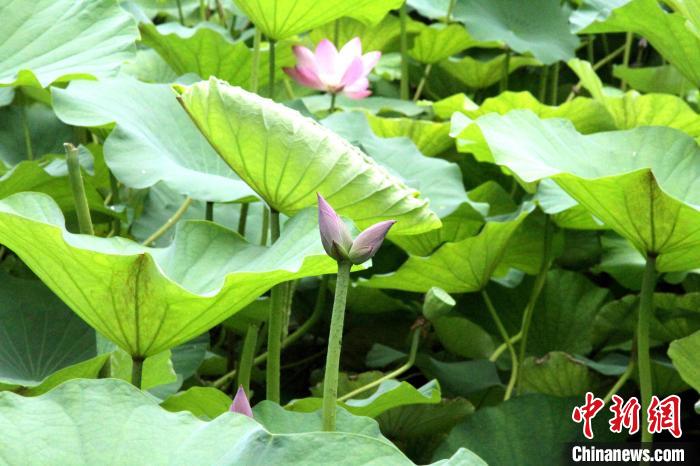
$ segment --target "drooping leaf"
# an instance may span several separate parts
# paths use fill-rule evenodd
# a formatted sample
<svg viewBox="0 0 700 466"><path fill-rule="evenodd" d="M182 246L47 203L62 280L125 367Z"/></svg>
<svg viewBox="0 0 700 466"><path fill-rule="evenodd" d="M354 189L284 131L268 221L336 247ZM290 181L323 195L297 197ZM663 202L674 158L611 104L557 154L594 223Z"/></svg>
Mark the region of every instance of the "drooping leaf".
<svg viewBox="0 0 700 466"><path fill-rule="evenodd" d="M65 232L62 216L56 205L44 194L22 193L0 201L0 219L4 226L0 231L0 241L11 249L65 302L88 323L132 355L151 356L191 339L233 314L277 283L300 277L331 273L335 270L334 262L322 251L314 211L309 209L288 222L280 240L269 248L252 245L233 232L209 222L193 222L180 225L173 242L168 248L150 249L122 238L97 238Z"/></svg>
<svg viewBox="0 0 700 466"><path fill-rule="evenodd" d="M276 40L284 39L299 33L304 32L345 16L354 18L365 23L376 24L384 17L387 12L400 6L403 0L390 0L379 2L371 0L331 0L324 3L323 8L319 8L315 1L311 0L234 0L236 4L266 36Z"/></svg>
<svg viewBox="0 0 700 466"><path fill-rule="evenodd" d="M0 455L11 464L39 465L48 463L80 465L145 463L154 465L181 464L277 464L296 465L327 462L340 465L371 464L379 458L386 464L408 465L412 464L398 449L386 441L360 434L311 432L298 434L274 434L251 418L229 412L208 423L183 413L171 413L158 406L156 401L124 382L113 380L76 380L40 397L24 398L12 393L0 393L0 426L4 432ZM32 432L33 442L27 442L25 432Z"/></svg>
<svg viewBox="0 0 700 466"><path fill-rule="evenodd" d="M658 254L657 270L661 272L692 269L700 265L700 256L698 252L700 213L695 206L700 205L700 192L693 188L700 169L699 148L691 138L672 128L648 127L584 136L577 132L569 122L555 119L539 120L532 112L514 111L505 116L488 115L479 119L478 123L498 164L506 166L527 183L551 177L571 196L610 228L629 240L641 252Z"/></svg>
<svg viewBox="0 0 700 466"><path fill-rule="evenodd" d="M116 177L127 186L133 188L148 188L161 181L177 192L199 200L225 202L254 196L253 192L217 155L177 103L174 92L167 85L142 83L124 78L99 82L74 82L65 90L54 88L52 92L55 110L60 119L67 123L78 126L93 127L116 123L116 127L106 139L104 147L105 161Z"/></svg>
<svg viewBox="0 0 700 466"><path fill-rule="evenodd" d="M221 156L273 209L289 215L316 203L316 192L322 194L340 214L351 218L362 229L381 220L393 219L399 221L392 229L393 234L416 234L439 227L439 219L428 207L427 201L418 198L415 190L410 188L358 149L329 130L289 108L214 79L182 89L181 102L205 136Z"/></svg>
<svg viewBox="0 0 700 466"><path fill-rule="evenodd" d="M411 256L396 272L374 276L359 283L363 286L396 289L410 291L425 292L435 285L451 293L478 291L487 284L503 256L512 235L532 210L531 204L515 214L493 219L486 224L479 234L453 243L446 243L428 257Z"/></svg>
<svg viewBox="0 0 700 466"><path fill-rule="evenodd" d="M194 386L183 392L180 392L171 396L162 402L160 406L172 412L188 411L200 419L211 420L228 411L232 402L231 398L221 391L213 387L202 387Z"/></svg>
<svg viewBox="0 0 700 466"><path fill-rule="evenodd" d="M672 342L669 347L668 354L676 368L685 382L692 386L696 391L700 391L700 368L697 363L697 357L700 352L700 330L684 338Z"/></svg>
<svg viewBox="0 0 700 466"><path fill-rule="evenodd" d="M138 30L132 17L115 2L110 0L81 1L63 0L1 0L0 13L4 26L0 34L0 85L29 86L46 87L56 81L94 77L103 78L114 74L121 63L133 54L135 41L138 37Z"/></svg>
<svg viewBox="0 0 700 466"><path fill-rule="evenodd" d="M434 64L450 57L462 51L472 47L479 47L483 48L494 47L496 48L500 46L499 42L484 42L474 39L462 25L457 24L453 24L446 26L440 24L436 24L422 29L419 35L415 38L413 47L409 52L410 56L421 63Z"/></svg>
<svg viewBox="0 0 700 466"><path fill-rule="evenodd" d="M548 65L560 60L566 60L574 56L575 50L579 43L578 38L570 31L567 15L558 0L533 0L526 2L515 0L491 0L487 2L475 0L466 0L460 7L455 17L465 24L472 35L482 41L501 41L517 52L523 53L530 52L540 61Z"/></svg>

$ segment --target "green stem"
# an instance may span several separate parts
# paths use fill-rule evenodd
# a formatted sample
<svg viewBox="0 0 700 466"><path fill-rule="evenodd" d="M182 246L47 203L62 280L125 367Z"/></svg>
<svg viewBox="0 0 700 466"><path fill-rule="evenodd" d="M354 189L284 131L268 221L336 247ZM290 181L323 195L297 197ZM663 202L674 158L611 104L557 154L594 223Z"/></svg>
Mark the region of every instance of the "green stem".
<svg viewBox="0 0 700 466"><path fill-rule="evenodd" d="M380 378L373 381L338 398L338 401L344 401L352 398L370 389L381 385L384 381L394 379L407 371L414 365L419 344L421 328L417 327L413 331L409 356L407 362L398 368L391 372L386 374Z"/></svg>
<svg viewBox="0 0 700 466"><path fill-rule="evenodd" d="M449 24L451 20L451 16L454 9L455 3L456 5L456 0L450 0L447 11L445 19L445 24Z"/></svg>
<svg viewBox="0 0 700 466"><path fill-rule="evenodd" d="M23 95L24 94L18 93L18 101L20 105L20 117L23 130L23 136L26 150L27 160L34 160L34 155L32 145L31 136L28 123L27 112L27 99L25 99Z"/></svg>
<svg viewBox="0 0 700 466"><path fill-rule="evenodd" d="M650 402L652 394L652 382L650 352L650 339L649 335L650 323L653 314L654 306L654 292L656 281L656 256L648 253L647 255L641 290L637 331L637 360L641 397L641 411L642 415L641 432L641 442L651 442L653 438L652 434L648 432L646 412Z"/></svg>
<svg viewBox="0 0 700 466"><path fill-rule="evenodd" d="M612 398L624 385L631 376L633 374L635 365L634 358L631 358L629 362L627 367L622 375L618 379L603 399L604 403L607 404Z"/></svg>
<svg viewBox="0 0 700 466"><path fill-rule="evenodd" d="M249 203L242 203L240 210L237 231L241 236L245 237L245 234L249 209Z"/></svg>
<svg viewBox="0 0 700 466"><path fill-rule="evenodd" d="M544 103L546 96L548 79L549 77L548 68L543 66L541 69L539 87L538 98L540 102Z"/></svg>
<svg viewBox="0 0 700 466"><path fill-rule="evenodd" d="M258 93L259 81L260 51L262 36L261 31L256 27L255 29L253 45L253 53L251 65L251 77L250 86L253 93Z"/></svg>
<svg viewBox="0 0 700 466"><path fill-rule="evenodd" d="M245 392L249 394L251 372L254 365L255 348L256 348L259 329L259 324L250 324L247 329L239 362L237 380L237 384L244 387Z"/></svg>
<svg viewBox="0 0 700 466"><path fill-rule="evenodd" d="M132 356L132 369L131 382L136 388L141 389L142 385L143 366L144 362L144 358L139 356Z"/></svg>
<svg viewBox="0 0 700 466"><path fill-rule="evenodd" d="M335 431L335 426L338 381L343 329L347 294L350 282L351 263L347 261L338 262L338 269L328 344L324 378L322 414L324 431Z"/></svg>
<svg viewBox="0 0 700 466"><path fill-rule="evenodd" d="M81 171L78 155L78 149L70 143L65 143L64 146L66 152L66 156L69 175L78 221L80 233L88 235L94 235L94 231Z"/></svg>
<svg viewBox="0 0 700 466"><path fill-rule="evenodd" d="M330 114L334 113L336 104L336 100L337 94L335 93L331 93L331 99L328 113Z"/></svg>
<svg viewBox="0 0 700 466"><path fill-rule="evenodd" d="M528 333L535 307L545 283L550 264L551 238L552 234L549 216L545 216L544 244L542 262L534 283L532 291L523 314L520 333L522 334L519 350L518 367L522 367L526 354ZM521 374L518 374L516 385L519 395L521 387Z"/></svg>
<svg viewBox="0 0 700 466"><path fill-rule="evenodd" d="M504 61L503 74L501 78L500 85L500 93L504 92L508 90L509 80L510 63L511 55L512 51L508 48L506 51Z"/></svg>
<svg viewBox="0 0 700 466"><path fill-rule="evenodd" d="M594 63L595 59L594 50L594 43L595 37L592 33L588 35L587 50L587 59L590 63Z"/></svg>
<svg viewBox="0 0 700 466"><path fill-rule="evenodd" d="M288 283L281 283L272 287L270 311L268 323L268 331L267 346L268 358L266 368L266 399L278 403L280 402L280 374L282 333L284 321L284 311L286 307L286 295ZM280 235L280 225L279 212L271 208L271 219L270 223L271 239L273 245L278 239Z"/></svg>
<svg viewBox="0 0 700 466"><path fill-rule="evenodd" d="M145 246L149 245L155 241L168 231L173 225L175 225L188 209L192 203L192 198L187 197L175 213L157 230L145 240L141 244Z"/></svg>
<svg viewBox="0 0 700 466"><path fill-rule="evenodd" d="M180 24L184 26L185 24L184 20L184 16L182 8L181 0L176 0L177 8L178 12L178 16Z"/></svg>
<svg viewBox="0 0 700 466"><path fill-rule="evenodd" d="M199 5L200 21L205 21L206 19L206 14L207 6L206 1L208 0L199 0Z"/></svg>
<svg viewBox="0 0 700 466"><path fill-rule="evenodd" d="M213 221L214 217L214 204L213 202L207 201L205 207L205 220L209 221Z"/></svg>
<svg viewBox="0 0 700 466"><path fill-rule="evenodd" d="M274 100L275 84L275 49L276 41L270 38L269 43L270 50L269 53L269 74L268 91L270 99Z"/></svg>
<svg viewBox="0 0 700 466"><path fill-rule="evenodd" d="M220 22L223 27L226 28L226 24L225 13L221 0L215 0L215 3Z"/></svg>
<svg viewBox="0 0 700 466"><path fill-rule="evenodd" d="M614 51L608 54L603 58L592 66L593 70L597 71L608 63L612 61L625 51L625 46L623 45ZM580 80L578 83L573 86L571 91L565 102L571 101L579 91L582 84Z"/></svg>
<svg viewBox="0 0 700 466"><path fill-rule="evenodd" d="M629 67L631 51L634 34L631 32L626 32L626 38L624 47L623 62L624 67L627 68ZM621 88L624 92L627 88L627 84L624 78L621 82Z"/></svg>
<svg viewBox="0 0 700 466"><path fill-rule="evenodd" d="M400 96L402 100L409 100L409 78L407 40L407 24L408 18L406 2L404 2L400 9L400 40L401 62Z"/></svg>
<svg viewBox="0 0 700 466"><path fill-rule="evenodd" d="M511 396L518 376L519 370L518 358L510 338L488 294L484 288L482 291L482 296L494 322L511 356L511 363L512 365L510 378L504 396L504 401L508 400Z"/></svg>
<svg viewBox="0 0 700 466"><path fill-rule="evenodd" d="M515 336L510 337L509 342L505 342L500 345L493 352L489 357L489 361L493 362L497 361L500 356L508 349L508 343L513 344L518 343L521 339L522 335L520 332L514 335Z"/></svg>
<svg viewBox="0 0 700 466"><path fill-rule="evenodd" d="M269 211L267 207L263 205L263 215L261 233L261 237L260 243L263 247L267 244L267 240L269 229Z"/></svg>
<svg viewBox="0 0 700 466"><path fill-rule="evenodd" d="M552 85L550 89L550 105L557 105L558 98L558 94L560 66L560 62L556 62L552 68Z"/></svg>
<svg viewBox="0 0 700 466"><path fill-rule="evenodd" d="M432 64L427 64L424 70L424 72L420 80L413 98L413 101L416 102L418 101L422 93L422 92L432 68Z"/></svg>

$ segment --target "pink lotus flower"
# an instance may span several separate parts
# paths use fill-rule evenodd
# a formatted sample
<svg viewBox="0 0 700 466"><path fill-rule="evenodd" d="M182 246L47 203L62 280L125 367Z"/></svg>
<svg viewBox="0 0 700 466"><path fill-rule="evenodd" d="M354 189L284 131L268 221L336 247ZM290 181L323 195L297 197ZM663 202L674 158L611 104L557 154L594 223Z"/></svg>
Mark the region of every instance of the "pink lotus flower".
<svg viewBox="0 0 700 466"><path fill-rule="evenodd" d="M370 95L368 75L376 65L381 55L379 51L369 52L363 55L361 42L359 38L355 37L348 42L338 51L333 43L326 39L322 40L316 47L315 53L303 46L295 46L293 50L297 58L297 65L293 68L284 68L285 72L303 86L335 94L342 92L346 96L353 99L360 99Z"/></svg>
<svg viewBox="0 0 700 466"><path fill-rule="evenodd" d="M239 387L231 405L229 411L241 414L248 416L252 418L253 414L249 401L247 397L244 389L242 385Z"/></svg>
<svg viewBox="0 0 700 466"><path fill-rule="evenodd" d="M376 223L360 233L356 239L352 240L349 229L335 211L321 195L317 193L318 199L318 218L322 244L327 254L337 261L349 261L354 264L362 264L374 256L382 244L389 230L397 221L389 220Z"/></svg>

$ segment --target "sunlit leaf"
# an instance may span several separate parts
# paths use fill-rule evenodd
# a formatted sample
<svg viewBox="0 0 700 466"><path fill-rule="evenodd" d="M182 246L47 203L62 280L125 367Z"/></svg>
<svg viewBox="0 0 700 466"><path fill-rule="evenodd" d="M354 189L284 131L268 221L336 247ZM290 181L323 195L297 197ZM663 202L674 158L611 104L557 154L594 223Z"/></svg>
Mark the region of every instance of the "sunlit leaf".
<svg viewBox="0 0 700 466"><path fill-rule="evenodd" d="M700 368L697 363L697 356L700 352L700 331L697 331L689 336L672 342L668 349L668 353L684 381L694 388L696 391L700 391Z"/></svg>

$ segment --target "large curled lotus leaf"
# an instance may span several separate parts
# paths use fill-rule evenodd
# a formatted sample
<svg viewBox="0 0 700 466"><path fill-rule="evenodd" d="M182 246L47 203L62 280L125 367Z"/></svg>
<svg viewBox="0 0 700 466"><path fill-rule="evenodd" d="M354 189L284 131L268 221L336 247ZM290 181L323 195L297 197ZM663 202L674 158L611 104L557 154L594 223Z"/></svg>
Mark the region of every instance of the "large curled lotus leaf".
<svg viewBox="0 0 700 466"><path fill-rule="evenodd" d="M570 31L567 14L558 0L532 0L525 2L518 0L491 0L487 2L476 0L465 0L459 7L455 15L456 19L464 23L473 37L482 41L502 41L515 51L522 53L530 52L540 61L545 64L551 64L561 60L572 58L579 43L577 36Z"/></svg>
<svg viewBox="0 0 700 466"><path fill-rule="evenodd" d="M201 420L188 413L172 413L158 406L156 399L120 380L105 379L101 380L73 380L40 397L27 398L8 392L0 393L0 426L3 432L3 440L0 444L0 457L9 464L36 466L48 464L93 465L99 464L122 465L144 464L155 465L235 465L283 464L288 465L329 464L347 466L359 464L376 465L414 465L400 450L387 441L362 434L339 432L273 433L250 417L234 413L226 413L209 422ZM469 452L462 450L444 464L465 465L477 464L463 462ZM32 441L26 441L30 432Z"/></svg>
<svg viewBox="0 0 700 466"><path fill-rule="evenodd" d="M409 51L410 56L421 63L434 64L471 47L493 47L497 48L501 45L497 42L482 42L473 38L465 28L459 24L453 24L446 26L440 24L436 24L423 28L420 33L415 39L412 47Z"/></svg>
<svg viewBox="0 0 700 466"><path fill-rule="evenodd" d="M0 14L3 24L0 34L0 85L29 86L45 87L58 80L109 76L114 74L122 62L133 54L138 33L135 20L114 0L0 0Z"/></svg>
<svg viewBox="0 0 700 466"><path fill-rule="evenodd" d="M250 89L251 81L253 52L243 41L235 42L228 37L229 33L217 25L209 23L202 23L192 28L185 27L175 22L156 25L146 23L141 24L142 42L155 50L174 71L179 76L189 73L194 73L204 79L215 76L232 84ZM289 43L281 43L276 45L275 62L277 69L277 79L281 79L284 75L281 70L283 66L294 66L295 60ZM258 81L259 89L265 89L269 80L269 45L268 50L261 49L258 71Z"/></svg>
<svg viewBox="0 0 700 466"><path fill-rule="evenodd" d="M36 280L13 277L5 272L0 272L0 334L3 343L0 349L0 383L25 387L23 394L27 394L26 388L37 387L49 382L52 374L61 379L61 373L84 377L96 376L107 356L95 359L97 355L95 332L77 316L44 285Z"/></svg>
<svg viewBox="0 0 700 466"><path fill-rule="evenodd" d="M429 382L422 387L416 388L406 381L401 382L391 379L382 382L374 392L368 391L353 398L337 403L343 408L354 415L374 418L389 410L400 406L418 404L432 404L439 403L441 398L440 385L434 380ZM287 409L299 412L312 412L322 409L323 398L311 397L307 398L294 400L287 405Z"/></svg>
<svg viewBox="0 0 700 466"><path fill-rule="evenodd" d="M180 101L212 146L240 177L274 209L288 215L315 204L319 192L342 215L350 218L362 229L382 220L398 220L390 234L417 234L439 227L440 222L436 214L429 209L427 201L418 197L418 191L409 187L370 157L341 137L312 120L287 107L212 78L181 90Z"/></svg>
<svg viewBox="0 0 700 466"><path fill-rule="evenodd" d="M433 287L439 287L450 293L458 293L478 291L486 286L505 254L513 234L533 209L532 204L524 204L519 211L512 214L493 218L487 222L478 234L455 242L445 243L429 256L425 257L411 255L395 272L373 276L359 282L362 286L420 292L426 292Z"/></svg>
<svg viewBox="0 0 700 466"><path fill-rule="evenodd" d="M593 23L581 32L588 33L627 32L635 33L648 40L652 47L662 55L664 59L674 66L689 80L696 86L700 86L700 39L687 25L686 19L682 14L665 11L657 0L632 0L613 10L605 20Z"/></svg>
<svg viewBox="0 0 700 466"><path fill-rule="evenodd" d="M610 228L628 240L643 254L657 254L657 270L661 272L682 271L697 268L700 264L700 182L700 149L692 138L675 129L660 127L645 127L628 130L581 135L569 121L559 119L541 120L529 111L514 111L504 116L488 115L476 120L492 152L496 163L506 167L526 182L533 182L550 177L581 205Z"/></svg>
<svg viewBox="0 0 700 466"><path fill-rule="evenodd" d="M178 104L171 88L164 84L146 84L127 77L97 82L81 81L72 83L65 89L52 88L54 109L61 120L74 126L95 127L116 122L116 126L106 139L104 146L105 161L116 178L129 187L140 189L150 187L161 181L174 191L202 201L225 202L251 197L255 194L218 156Z"/></svg>
<svg viewBox="0 0 700 466"><path fill-rule="evenodd" d="M45 194L19 193L0 202L0 242L15 252L67 305L90 325L132 355L151 356L194 338L238 311L276 284L302 277L333 273L336 269L335 262L325 255L319 237L315 209L307 209L286 223L279 241L269 248L250 244L232 231L209 222L194 221L179 225L173 242L166 248L148 248L123 238L101 238L70 233L65 230L63 216L54 202Z"/></svg>
<svg viewBox="0 0 700 466"><path fill-rule="evenodd" d="M700 370L697 363L697 357L700 352L700 330L684 338L672 342L669 347L668 354L683 380L700 393Z"/></svg>
<svg viewBox="0 0 700 466"><path fill-rule="evenodd" d="M327 0L321 9L315 0L234 0L235 3L245 14L266 36L276 40L284 39L309 30L333 21L342 17L351 17L364 23L375 24L382 20L388 11L398 8L404 0Z"/></svg>

